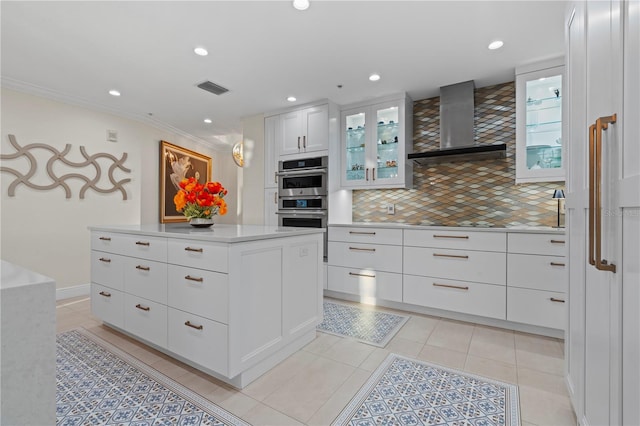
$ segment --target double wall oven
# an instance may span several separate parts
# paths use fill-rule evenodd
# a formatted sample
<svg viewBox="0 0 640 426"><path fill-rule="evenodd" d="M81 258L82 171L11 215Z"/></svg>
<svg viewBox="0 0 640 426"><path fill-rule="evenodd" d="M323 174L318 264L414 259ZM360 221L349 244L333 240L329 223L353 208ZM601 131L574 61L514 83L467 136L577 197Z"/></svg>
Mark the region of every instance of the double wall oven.
<svg viewBox="0 0 640 426"><path fill-rule="evenodd" d="M326 230L328 217L327 185L328 175L328 156L316 157L296 160L280 161L278 173L279 180L278 195L278 226L309 227L322 228ZM327 259L327 232L324 236L324 258Z"/></svg>

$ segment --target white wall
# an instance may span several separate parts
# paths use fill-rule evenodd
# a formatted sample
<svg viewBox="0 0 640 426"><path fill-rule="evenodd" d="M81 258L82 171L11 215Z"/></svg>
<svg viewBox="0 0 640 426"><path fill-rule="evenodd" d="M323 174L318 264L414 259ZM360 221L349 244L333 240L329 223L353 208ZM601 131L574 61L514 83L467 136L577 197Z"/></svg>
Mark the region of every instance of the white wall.
<svg viewBox="0 0 640 426"><path fill-rule="evenodd" d="M72 147L68 159L76 162L83 161L78 147L84 146L89 155L105 152L120 158L124 151L129 155L124 164L132 173L116 173L116 179L132 178L126 186L128 200L123 200L120 191L105 195L88 189L84 199L79 199L79 191L83 183L78 178L68 182L72 190L72 197L67 199L62 188L43 191L18 185L14 197L8 197L8 188L15 177L7 172L0 173L1 208L0 212L0 258L53 278L59 288L90 283L90 241L87 226L105 224L159 223L159 140L165 140L177 145L200 152L213 158L213 179L221 181L228 190L229 214L215 218L217 223L238 223L237 208L238 193L237 168L233 163L230 152L214 150L184 137L129 119L10 90L1 89L1 123L0 152L5 155L15 153L15 149L9 144L8 134L14 134L21 146L36 143L43 143L61 150L69 143ZM43 150L37 150L37 173L31 181L41 186L52 183L46 173L46 161L52 156ZM56 174L79 173L93 177L95 172L89 168L71 168L56 161L54 168ZM24 158L2 161L3 166L25 172L30 168ZM115 143L106 141L106 129L117 130L119 141ZM109 187L106 169L100 181L100 187Z"/></svg>

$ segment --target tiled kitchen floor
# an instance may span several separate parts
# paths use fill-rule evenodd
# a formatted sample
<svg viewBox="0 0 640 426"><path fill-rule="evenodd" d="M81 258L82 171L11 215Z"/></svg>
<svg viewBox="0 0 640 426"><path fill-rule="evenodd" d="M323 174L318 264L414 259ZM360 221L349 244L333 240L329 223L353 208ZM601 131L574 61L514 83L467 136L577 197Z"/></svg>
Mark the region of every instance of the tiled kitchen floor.
<svg viewBox="0 0 640 426"><path fill-rule="evenodd" d="M88 297L57 301L57 331L61 332L80 327L87 329L215 403L254 425L329 425L341 411L387 355L391 352L519 385L522 426L539 425L576 425L563 379L563 344L561 340L445 319L414 314L399 332L384 349L318 332L318 338L241 391L236 390L223 383L103 325L101 321L91 315Z"/></svg>

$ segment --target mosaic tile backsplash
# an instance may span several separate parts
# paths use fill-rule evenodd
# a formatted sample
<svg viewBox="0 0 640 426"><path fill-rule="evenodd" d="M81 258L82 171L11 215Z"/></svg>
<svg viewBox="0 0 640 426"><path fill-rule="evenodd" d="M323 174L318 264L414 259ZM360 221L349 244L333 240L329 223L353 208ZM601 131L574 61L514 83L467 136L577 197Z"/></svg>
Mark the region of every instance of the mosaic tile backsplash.
<svg viewBox="0 0 640 426"><path fill-rule="evenodd" d="M353 190L353 222L391 222L421 225L465 226L493 226L500 227L520 225L535 226L557 226L557 200L552 199L553 190L564 188L564 182L550 182L515 185L515 86L512 82L475 89L475 140L479 144L507 143L506 158L465 162L452 162L430 165L414 164L414 189ZM414 102L414 127L413 132L414 152L439 149L439 96ZM395 204L395 215L387 215L384 206L391 203ZM560 221L564 224L564 214Z"/></svg>

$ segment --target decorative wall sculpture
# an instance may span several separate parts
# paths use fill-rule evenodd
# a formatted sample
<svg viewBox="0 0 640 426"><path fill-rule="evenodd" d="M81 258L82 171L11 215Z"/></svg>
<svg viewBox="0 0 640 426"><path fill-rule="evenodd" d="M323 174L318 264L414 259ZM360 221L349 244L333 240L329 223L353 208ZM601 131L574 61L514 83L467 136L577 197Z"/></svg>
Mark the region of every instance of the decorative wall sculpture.
<svg viewBox="0 0 640 426"><path fill-rule="evenodd" d="M8 135L11 145L16 149L16 153L0 155L1 160L10 160L24 158L29 162L29 171L25 174L5 166L0 167L0 172L12 173L17 178L8 186L8 196L15 196L15 190L18 185L23 184L33 189L40 190L51 190L61 186L65 189L66 198L71 198L71 189L66 181L70 179L79 179L85 182L79 193L79 198L83 199L87 190L91 189L100 193L109 193L117 191L122 192L123 200L127 200L127 193L123 185L131 181L129 178L116 181L113 175L116 168L128 174L132 171L123 165L127 158L127 153L123 153L120 159L108 153L98 153L91 156L87 154L84 146L80 146L80 152L87 161L79 162L73 162L64 157L71 151L71 145L67 144L62 152L51 146L39 143L30 144L22 147L18 144L15 135ZM43 149L51 152L51 157L46 164L47 174L52 181L50 185L37 185L30 180L36 173L38 163L36 158L31 151L37 149ZM73 173L57 176L53 168L57 160L67 166L77 168L94 167L95 173L93 177L87 176L88 174ZM97 160L105 158L113 162L108 169L108 178L113 187L105 189L97 187L103 171Z"/></svg>

